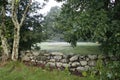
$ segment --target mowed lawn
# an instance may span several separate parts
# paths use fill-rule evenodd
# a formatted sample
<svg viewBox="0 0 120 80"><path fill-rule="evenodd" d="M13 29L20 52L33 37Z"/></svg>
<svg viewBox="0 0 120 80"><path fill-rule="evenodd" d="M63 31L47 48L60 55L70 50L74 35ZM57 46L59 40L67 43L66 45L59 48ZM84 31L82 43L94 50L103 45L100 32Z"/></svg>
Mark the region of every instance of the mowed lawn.
<svg viewBox="0 0 120 80"><path fill-rule="evenodd" d="M0 80L94 80L90 77L81 77L70 74L68 71L55 70L51 71L44 69L42 69L39 67L25 66L23 63L19 62L8 62L6 65L2 66L0 66Z"/></svg>
<svg viewBox="0 0 120 80"><path fill-rule="evenodd" d="M38 43L38 44L41 48L41 50L54 51L62 52L66 54L74 54L72 53L85 55L88 54L101 54L101 51L99 45L100 47L100 44L89 42L79 42L77 43L77 47L72 48L74 47L70 47L72 46L68 43L64 42L41 42L43 43Z"/></svg>

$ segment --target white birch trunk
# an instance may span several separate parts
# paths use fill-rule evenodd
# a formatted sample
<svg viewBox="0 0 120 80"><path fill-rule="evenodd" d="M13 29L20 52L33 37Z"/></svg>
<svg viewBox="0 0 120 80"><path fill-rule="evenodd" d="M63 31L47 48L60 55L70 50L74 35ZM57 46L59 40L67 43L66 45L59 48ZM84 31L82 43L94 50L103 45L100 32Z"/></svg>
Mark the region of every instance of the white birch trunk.
<svg viewBox="0 0 120 80"><path fill-rule="evenodd" d="M6 31L5 18L6 15L4 14L6 14L5 9L6 6L5 3L3 3L1 12L2 14L1 13L2 17L2 23L0 27L0 35L2 46L3 52L2 56L2 60L5 61L9 58L9 54L10 50L9 47L6 36L4 35L6 35Z"/></svg>
<svg viewBox="0 0 120 80"><path fill-rule="evenodd" d="M19 52L18 54L19 48L20 34L20 29L25 19L27 13L30 6L30 2L31 3L30 1L24 12L21 19L20 24L18 21L17 16L17 12L16 14L17 10L16 0L12 0L12 19L14 26L14 39L12 52L12 56L11 56L13 61L17 61L18 60L18 56Z"/></svg>
<svg viewBox="0 0 120 80"><path fill-rule="evenodd" d="M20 27L19 24L16 28L15 26L14 33L14 39L12 52L12 56L11 56L13 61L17 61L18 57L18 52L19 46L20 34Z"/></svg>

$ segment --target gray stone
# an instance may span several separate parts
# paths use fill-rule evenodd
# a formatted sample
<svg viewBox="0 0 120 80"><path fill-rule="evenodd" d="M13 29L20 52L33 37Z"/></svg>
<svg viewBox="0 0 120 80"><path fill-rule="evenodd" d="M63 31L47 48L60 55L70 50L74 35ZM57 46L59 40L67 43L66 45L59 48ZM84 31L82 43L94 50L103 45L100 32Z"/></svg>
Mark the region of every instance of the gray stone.
<svg viewBox="0 0 120 80"><path fill-rule="evenodd" d="M60 66L61 68L63 64L61 62L57 62L56 65L56 66L60 68Z"/></svg>
<svg viewBox="0 0 120 80"><path fill-rule="evenodd" d="M92 60L97 59L97 55L88 55L88 57Z"/></svg>
<svg viewBox="0 0 120 80"><path fill-rule="evenodd" d="M30 61L30 57L28 56L24 56L23 58L22 56L22 61Z"/></svg>
<svg viewBox="0 0 120 80"><path fill-rule="evenodd" d="M82 54L80 57L79 55L79 60L85 60L86 59L85 55L83 56Z"/></svg>
<svg viewBox="0 0 120 80"><path fill-rule="evenodd" d="M43 60L41 61L46 61L47 59L47 57L45 56L37 56L36 58L38 61Z"/></svg>
<svg viewBox="0 0 120 80"><path fill-rule="evenodd" d="M49 53L45 53L44 56L50 56L50 54Z"/></svg>
<svg viewBox="0 0 120 80"><path fill-rule="evenodd" d="M36 62L36 60L34 59L32 59L31 62Z"/></svg>
<svg viewBox="0 0 120 80"><path fill-rule="evenodd" d="M30 50L26 50L25 53L31 53L31 51Z"/></svg>
<svg viewBox="0 0 120 80"><path fill-rule="evenodd" d="M87 57L86 60L87 61L91 60Z"/></svg>
<svg viewBox="0 0 120 80"><path fill-rule="evenodd" d="M63 53L59 52L52 52L51 55L58 55L56 56L61 55L62 57Z"/></svg>
<svg viewBox="0 0 120 80"><path fill-rule="evenodd" d="M78 57L83 58L86 56L82 55Z"/></svg>
<svg viewBox="0 0 120 80"><path fill-rule="evenodd" d="M62 66L66 68L70 67L70 65L66 63L63 63Z"/></svg>
<svg viewBox="0 0 120 80"><path fill-rule="evenodd" d="M73 63L71 62L67 63L70 65Z"/></svg>
<svg viewBox="0 0 120 80"><path fill-rule="evenodd" d="M56 64L52 62L48 62L46 65L46 66L55 67L56 67Z"/></svg>
<svg viewBox="0 0 120 80"><path fill-rule="evenodd" d="M83 66L87 65L87 61L80 61L81 65Z"/></svg>
<svg viewBox="0 0 120 80"><path fill-rule="evenodd" d="M29 53L28 53L24 56L32 57L30 56L35 56L33 54Z"/></svg>
<svg viewBox="0 0 120 80"><path fill-rule="evenodd" d="M76 55L70 58L70 60L71 62L76 61L77 61L79 57L80 56Z"/></svg>
<svg viewBox="0 0 120 80"><path fill-rule="evenodd" d="M62 59L62 56L60 55L56 56L54 56L54 59L58 60Z"/></svg>
<svg viewBox="0 0 120 80"><path fill-rule="evenodd" d="M49 56L47 56L48 61L50 59L52 58Z"/></svg>
<svg viewBox="0 0 120 80"><path fill-rule="evenodd" d="M71 69L69 70L74 72L76 69L77 68L69 68Z"/></svg>
<svg viewBox="0 0 120 80"><path fill-rule="evenodd" d="M86 70L89 70L90 68L87 64L85 67Z"/></svg>
<svg viewBox="0 0 120 80"><path fill-rule="evenodd" d="M63 55L63 59L67 59L67 55Z"/></svg>
<svg viewBox="0 0 120 80"><path fill-rule="evenodd" d="M74 55L67 54L66 57L64 55L65 59L69 59Z"/></svg>
<svg viewBox="0 0 120 80"><path fill-rule="evenodd" d="M34 58L34 54L33 56L32 52L28 51L26 51L24 55L23 53L21 57L22 61L29 61L33 59Z"/></svg>
<svg viewBox="0 0 120 80"><path fill-rule="evenodd" d="M37 61L38 64L43 64L45 62L41 61Z"/></svg>
<svg viewBox="0 0 120 80"><path fill-rule="evenodd" d="M73 67L76 67L80 65L80 63L78 62L74 62L70 65Z"/></svg>
<svg viewBox="0 0 120 80"><path fill-rule="evenodd" d="M55 62L55 59L50 59L50 62Z"/></svg>
<svg viewBox="0 0 120 80"><path fill-rule="evenodd" d="M36 60L35 56L30 56L29 58L32 60Z"/></svg>
<svg viewBox="0 0 120 80"><path fill-rule="evenodd" d="M88 65L91 66L95 66L96 64L97 63L93 60L94 61L88 61Z"/></svg>
<svg viewBox="0 0 120 80"><path fill-rule="evenodd" d="M38 56L39 54L39 52L37 51L32 51L33 53L33 55Z"/></svg>
<svg viewBox="0 0 120 80"><path fill-rule="evenodd" d="M85 67L77 67L76 70L78 71L82 71L86 70Z"/></svg>
<svg viewBox="0 0 120 80"><path fill-rule="evenodd" d="M62 59L61 62L63 63L67 63L67 60L66 59Z"/></svg>

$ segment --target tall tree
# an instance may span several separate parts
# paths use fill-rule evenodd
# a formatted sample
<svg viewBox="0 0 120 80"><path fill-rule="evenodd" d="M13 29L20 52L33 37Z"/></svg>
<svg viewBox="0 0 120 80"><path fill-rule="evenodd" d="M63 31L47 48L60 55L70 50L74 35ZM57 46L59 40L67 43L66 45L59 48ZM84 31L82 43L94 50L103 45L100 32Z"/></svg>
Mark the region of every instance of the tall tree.
<svg viewBox="0 0 120 80"><path fill-rule="evenodd" d="M9 57L9 55L10 51L8 43L6 36L7 35L6 32L6 24L5 26L6 18L6 7L7 1L6 0L2 0L2 4L0 5L2 9L1 11L1 15L2 19L1 17L2 21L1 19L0 31L0 35L2 46L3 53L2 54L2 60L4 60L4 61L8 59Z"/></svg>
<svg viewBox="0 0 120 80"><path fill-rule="evenodd" d="M17 9L19 6L19 0L12 0L12 19L14 26L14 39L12 53L12 59L13 61L17 61L18 57L19 41L20 41L20 32L21 26L22 26L25 19L27 13L31 4L32 0L29 0L29 1L26 8L25 9L25 10L19 23L19 20L18 22L17 14L18 10Z"/></svg>
<svg viewBox="0 0 120 80"><path fill-rule="evenodd" d="M45 4L44 3L34 2L33 2L30 8L28 14L27 12L26 18L21 28L20 33L21 33L20 35L21 39L20 40L19 51L22 50L27 50L25 49L29 50L28 49L30 50L32 48L30 47L34 45L33 44L40 42L41 42L42 38L42 29L41 25L42 19L43 18L42 14L38 13L36 15L37 10L38 10L42 9ZM21 0L20 3L21 7L18 8L18 12L19 11L17 15L18 17L18 21L20 21L22 16L21 14L23 13L25 8L26 8L28 2L23 0Z"/></svg>
<svg viewBox="0 0 120 80"><path fill-rule="evenodd" d="M56 19L59 15L61 10L60 9L58 6L54 6L56 7L52 7L48 13L44 18L42 25L43 25L43 29L45 36L45 38L51 40L55 40L53 39L59 40L61 34L60 34L59 30L56 29ZM58 35L59 35L59 36L58 37Z"/></svg>
<svg viewBox="0 0 120 80"><path fill-rule="evenodd" d="M31 6L31 0L27 1L28 0L8 0L8 4L7 1L0 2L0 6L3 6L3 2L7 3L6 9L1 8L0 9L2 9L1 12L2 13L4 13L4 15L2 14L0 16L1 18L0 18L0 22L5 24L7 26L2 27L1 25L0 28L1 26L0 31L5 34L3 35L2 33L3 37L7 40L3 40L5 43L9 42L9 46L11 47L10 49L11 55L12 53L11 59L12 57L12 60L16 61L18 58L18 53L21 49L22 50L30 49L32 45L36 43L37 42L41 42L42 38L42 29L41 25L42 19L42 15L40 14L35 14L38 9L40 10L44 5L45 7L45 3L40 4L36 2L33 2ZM2 41L1 39L0 43L1 45ZM12 11L9 10L11 10L11 6L12 7ZM30 10L29 12L27 11ZM1 19L4 18L5 18L5 19ZM21 45L18 44L20 43ZM6 30L7 28L7 32ZM1 35L0 37L2 37ZM21 36L21 40L20 38ZM5 48L4 46L3 48ZM12 6L11 5L12 3ZM6 18L5 17L6 15ZM23 34L20 34L21 33Z"/></svg>

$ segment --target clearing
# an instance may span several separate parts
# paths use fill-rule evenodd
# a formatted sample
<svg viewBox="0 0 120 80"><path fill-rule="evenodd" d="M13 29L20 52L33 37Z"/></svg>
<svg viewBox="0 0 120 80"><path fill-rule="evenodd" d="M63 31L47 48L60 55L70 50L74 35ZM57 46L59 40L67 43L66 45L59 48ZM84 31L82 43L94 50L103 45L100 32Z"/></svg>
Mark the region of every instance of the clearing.
<svg viewBox="0 0 120 80"><path fill-rule="evenodd" d="M79 42L77 43L77 47L73 47L75 48L71 47L71 45L69 43L65 42L43 42L41 43L37 43L37 45L41 47L41 50L54 51L62 52L66 54L74 53L77 54L101 54L100 47L99 48L100 44L91 42Z"/></svg>

